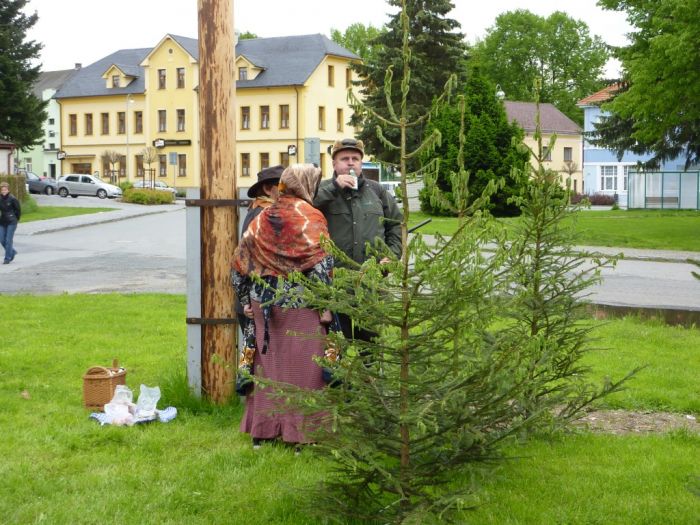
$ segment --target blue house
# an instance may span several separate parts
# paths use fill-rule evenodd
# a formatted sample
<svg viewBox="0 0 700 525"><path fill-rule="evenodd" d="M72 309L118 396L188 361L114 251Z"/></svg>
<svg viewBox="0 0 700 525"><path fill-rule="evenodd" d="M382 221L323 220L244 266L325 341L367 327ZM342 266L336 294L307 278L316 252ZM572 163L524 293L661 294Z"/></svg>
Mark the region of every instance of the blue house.
<svg viewBox="0 0 700 525"><path fill-rule="evenodd" d="M619 88L619 84L613 84L579 101L577 105L584 110L583 168L584 193L591 195L596 193L616 196L620 206L635 208L681 208L700 209L700 177L697 171L685 171L685 159L680 157L663 163L657 172L637 172L638 163L648 161L652 155L639 155L628 151L618 160L617 153L591 144L586 138L585 134L594 130L604 112L599 106L612 97Z"/></svg>

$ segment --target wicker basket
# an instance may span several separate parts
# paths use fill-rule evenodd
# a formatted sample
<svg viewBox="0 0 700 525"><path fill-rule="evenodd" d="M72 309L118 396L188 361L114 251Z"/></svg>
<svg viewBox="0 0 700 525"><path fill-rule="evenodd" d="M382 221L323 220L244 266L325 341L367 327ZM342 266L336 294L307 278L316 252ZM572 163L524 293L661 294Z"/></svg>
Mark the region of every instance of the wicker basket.
<svg viewBox="0 0 700 525"><path fill-rule="evenodd" d="M126 369L119 368L117 360L115 359L111 368L96 366L90 368L83 377L83 388L84 406L89 409L94 410L103 411L105 404L109 402L112 398L117 385L125 385Z"/></svg>

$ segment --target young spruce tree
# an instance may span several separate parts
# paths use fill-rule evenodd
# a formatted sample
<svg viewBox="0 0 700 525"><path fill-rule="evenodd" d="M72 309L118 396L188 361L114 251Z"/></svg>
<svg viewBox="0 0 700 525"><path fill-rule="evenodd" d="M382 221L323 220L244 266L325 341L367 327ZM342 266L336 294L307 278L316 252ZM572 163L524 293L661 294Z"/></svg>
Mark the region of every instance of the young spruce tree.
<svg viewBox="0 0 700 525"><path fill-rule="evenodd" d="M399 143L390 143L380 127L376 134L387 148L395 148L400 155L404 217L402 228L404 247L401 257L384 266L372 259L359 267L346 260L347 267L336 269L332 287L304 279L304 299L314 306L348 314L362 327L380 334L373 342L345 341L338 333L328 338L344 352L335 369L336 387L311 392L280 384L277 393L294 407L318 416L319 425L309 431L318 444L310 449L329 460L329 474L310 499L310 506L329 520L345 523L350 519L381 523L428 523L465 522L464 510L478 503L479 473L489 472L505 439L526 434L552 418L570 418L595 397L617 388L617 383L596 389L573 380L587 335L563 309L578 304L574 295L583 289L585 282L569 276L580 268L568 261L555 242L567 240L550 232L558 229L565 207L560 189L555 200L548 199L555 187L538 179L521 201L526 219L515 240L507 242L501 225L479 210L497 187L493 181L481 197L473 202L467 189L469 174L462 168L453 177L453 183L463 183L463 191L452 194L451 202L461 219L457 232L450 238L439 237L429 245L419 234L408 238L407 178L422 175L406 173L406 162L440 141L437 131L412 152L406 149L406 131L420 120L408 120L406 112L410 78L407 13L402 11L403 59L400 108L390 106L390 118L377 117L382 126L398 129ZM375 246L377 260L390 252L382 246ZM386 89L391 90L392 69L388 69ZM484 252L485 245L495 246L495 251ZM342 253L330 246L335 256L342 258Z"/></svg>

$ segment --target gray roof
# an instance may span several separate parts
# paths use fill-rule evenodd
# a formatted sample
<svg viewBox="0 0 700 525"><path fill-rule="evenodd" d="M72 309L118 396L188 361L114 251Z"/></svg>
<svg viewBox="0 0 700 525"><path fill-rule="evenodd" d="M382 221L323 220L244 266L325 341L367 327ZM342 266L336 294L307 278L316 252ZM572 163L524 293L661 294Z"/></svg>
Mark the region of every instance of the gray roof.
<svg viewBox="0 0 700 525"><path fill-rule="evenodd" d="M41 72L38 79L33 86L33 93L37 98L41 99L43 91L46 89L51 89L58 90L72 74L76 72L76 69L68 69L70 70L51 71Z"/></svg>
<svg viewBox="0 0 700 525"><path fill-rule="evenodd" d="M553 105L549 103L540 103L540 112L541 130L545 133L572 134L578 134L582 132L581 127L560 111ZM514 120L527 132L534 132L536 127L536 104L533 102L519 102L505 101L504 104L509 122Z"/></svg>
<svg viewBox="0 0 700 525"><path fill-rule="evenodd" d="M268 87L298 85L303 85L327 54L359 61L360 57L337 44L321 34L251 39L240 40L236 47L236 55L244 57L257 66L263 69L255 79L237 81L237 88ZM76 72L57 93L55 98L109 95L144 92L144 79L143 68L139 65L153 49L127 49L118 51ZM123 72L137 78L127 88L107 88L102 76L112 64L118 66ZM168 35L180 45L194 58L198 60L198 40L175 35Z"/></svg>
<svg viewBox="0 0 700 525"><path fill-rule="evenodd" d="M72 97L103 96L121 94L130 94L143 93L145 89L143 69L139 65L152 49L149 48L120 50L76 71L63 85L54 96L58 99ZM124 73L136 77L128 86L119 88L108 88L105 79L101 76L113 65L119 67Z"/></svg>

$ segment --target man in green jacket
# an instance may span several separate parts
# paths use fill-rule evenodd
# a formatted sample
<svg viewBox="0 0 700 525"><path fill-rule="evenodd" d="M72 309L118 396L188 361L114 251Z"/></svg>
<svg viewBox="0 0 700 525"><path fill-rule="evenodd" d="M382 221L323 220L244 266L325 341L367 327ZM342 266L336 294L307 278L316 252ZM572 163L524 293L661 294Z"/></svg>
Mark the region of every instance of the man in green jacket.
<svg viewBox="0 0 700 525"><path fill-rule="evenodd" d="M322 212L327 220L331 238L338 247L353 260L361 264L368 258L367 244L373 247L378 240L386 244L398 258L401 254L401 228L402 214L392 196L378 182L363 178L362 172L362 159L364 155L364 147L362 141L350 139L335 142L331 152L334 171L332 178L322 181L314 201L314 206Z"/></svg>
<svg viewBox="0 0 700 525"><path fill-rule="evenodd" d="M364 147L362 141L349 138L334 142L331 154L334 172L332 178L322 181L313 204L327 217L330 239L349 257L360 265L370 257L369 247L374 246L379 241L384 243L399 258L402 250L401 235L402 214L393 198L378 182L364 178L362 174L362 159L364 155ZM344 315L339 315L340 325L345 336L369 341L377 334L357 328L353 332L351 319ZM379 263L388 262L389 258L383 257Z"/></svg>

